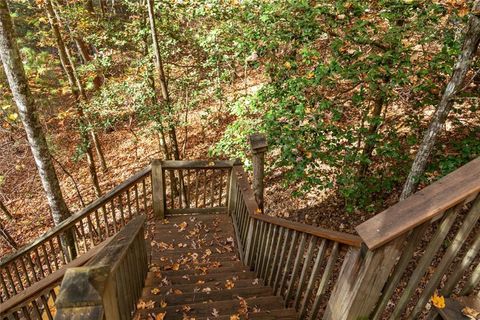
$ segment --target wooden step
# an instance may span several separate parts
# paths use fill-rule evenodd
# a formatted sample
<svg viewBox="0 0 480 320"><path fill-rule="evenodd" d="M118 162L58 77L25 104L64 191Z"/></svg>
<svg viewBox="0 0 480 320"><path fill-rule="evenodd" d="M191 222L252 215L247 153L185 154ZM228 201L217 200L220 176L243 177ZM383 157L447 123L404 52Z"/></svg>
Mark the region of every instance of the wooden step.
<svg viewBox="0 0 480 320"><path fill-rule="evenodd" d="M160 302L165 302L169 306L181 305L215 301L236 300L238 296L245 298L256 297L270 296L273 294L271 288L261 286L253 287L235 288L228 290L224 288L222 290L203 292L201 291L192 293L186 293L186 292L163 295L154 295L150 293L142 299L152 300L156 302L156 305L160 305Z"/></svg>
<svg viewBox="0 0 480 320"><path fill-rule="evenodd" d="M157 263L152 263L149 270L163 272L170 271L173 269L177 269L176 271L190 270L194 271L198 270L202 272L206 272L203 270L208 270L207 273L213 270L221 268L237 268L241 269L245 268L242 262L237 260L235 261L219 261L215 260L207 261L203 263L194 263L186 261L180 259L179 262L161 261Z"/></svg>
<svg viewBox="0 0 480 320"><path fill-rule="evenodd" d="M239 280L244 279L251 279L252 281L257 278L255 273L250 271L239 271L241 272L234 271L236 272L218 273L210 273L205 275L175 276L170 276L166 277L167 282L172 285L187 284L195 284L201 282L217 282L219 281L224 282L228 279L230 280L235 279ZM145 286L154 286L159 284L165 277L163 274L160 278L156 273L150 272L146 276Z"/></svg>
<svg viewBox="0 0 480 320"><path fill-rule="evenodd" d="M243 315L237 314L241 320L297 320L297 312L293 309L276 309L276 310L256 312L249 312L247 317ZM196 320L208 320L206 319L215 320L230 320L232 315L224 315L214 318L210 315L211 316L196 318Z"/></svg>
<svg viewBox="0 0 480 320"><path fill-rule="evenodd" d="M235 300L213 301L202 303L196 303L173 306L160 307L155 304L155 307L151 309L142 309L137 311L140 316L140 319L145 319L149 314L154 316L160 313L165 313L164 320L172 320L188 318L207 317L212 317L214 313L218 313L218 316L224 316L238 314L242 307L240 299L233 299ZM283 307L281 298L276 296L268 296L266 297L260 297L248 298L244 300L247 305L249 310L255 310L259 312L267 312L271 310L275 310L282 309Z"/></svg>
<svg viewBox="0 0 480 320"><path fill-rule="evenodd" d="M232 280L231 278L227 278L220 281L210 281L201 283L187 284L167 285L159 284L152 286L148 286L144 287L142 295L143 297L151 299L154 294L152 294L152 289L156 289L154 291L157 295L161 295L170 292L172 295L177 289L184 293L204 292L209 290L214 291L225 290L225 287L227 284L226 280L231 280L234 284L234 288L258 287L263 286L261 279L240 279Z"/></svg>
<svg viewBox="0 0 480 320"><path fill-rule="evenodd" d="M248 268L241 266L239 262L239 264L235 266L221 266L217 268L205 269L200 269L178 270L171 270L161 271L161 275L164 277L179 276L188 276L203 275L219 273L243 272L249 271Z"/></svg>

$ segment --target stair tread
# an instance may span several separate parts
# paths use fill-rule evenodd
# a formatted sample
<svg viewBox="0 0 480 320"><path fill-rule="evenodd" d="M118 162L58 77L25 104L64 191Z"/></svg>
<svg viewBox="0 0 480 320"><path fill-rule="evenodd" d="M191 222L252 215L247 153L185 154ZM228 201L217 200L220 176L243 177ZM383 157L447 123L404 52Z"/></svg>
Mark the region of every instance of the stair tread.
<svg viewBox="0 0 480 320"><path fill-rule="evenodd" d="M256 273L249 271L241 271L237 272L211 273L203 275L195 275L185 276L187 275L179 276L166 276L159 272L158 277L156 273L149 272L146 277L145 286L149 286L154 285L160 283L164 278L173 285L180 284L192 284L197 283L200 281L209 282L220 281L224 281L227 279L256 279Z"/></svg>
<svg viewBox="0 0 480 320"><path fill-rule="evenodd" d="M162 308L156 304L154 308L150 309L141 309L136 312L141 316L154 315L166 312L164 320L175 319L183 319L185 314L188 318L207 317L212 315L215 311L219 314L217 316L238 314L240 309L242 308L242 300L236 299L221 301L213 301L201 303L194 303L181 305L169 306ZM281 298L274 296L265 296L261 297L253 297L244 299L249 309L260 311L266 311L280 309L283 307Z"/></svg>
<svg viewBox="0 0 480 320"><path fill-rule="evenodd" d="M157 283L144 287L143 296L147 296L151 295L152 288L157 290L154 290L160 294L164 294L168 292L172 292L175 290L180 290L185 293L202 292L205 288L209 288L213 291L224 290L227 283L226 280L232 280L235 288L254 287L259 287L263 285L259 279L248 279L223 279L219 281L210 281L199 283L180 284L172 285L165 285L162 283Z"/></svg>

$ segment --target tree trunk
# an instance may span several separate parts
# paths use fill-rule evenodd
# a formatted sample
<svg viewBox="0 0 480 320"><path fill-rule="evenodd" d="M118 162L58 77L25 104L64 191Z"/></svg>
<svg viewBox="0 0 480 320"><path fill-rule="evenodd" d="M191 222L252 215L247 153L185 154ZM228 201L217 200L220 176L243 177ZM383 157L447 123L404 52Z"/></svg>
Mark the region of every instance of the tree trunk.
<svg viewBox="0 0 480 320"><path fill-rule="evenodd" d="M155 56L155 65L159 76L159 80L162 96L167 108L168 113L171 117L172 108L171 107L171 101L168 89L168 86L164 70L163 62L161 56L156 28L155 24L154 5L154 0L147 0L150 25L151 32L154 52ZM176 131L174 126L170 119L168 121L168 132L170 137L171 147L171 153L174 159L177 160L179 159L179 150L178 141L176 135Z"/></svg>
<svg viewBox="0 0 480 320"><path fill-rule="evenodd" d="M371 162L371 158L376 145L377 139L372 137L372 136L376 135L380 126L380 121L378 121L381 115L385 101L383 93L379 92L379 95L375 101L374 109L370 118L370 124L368 129L364 147L362 153L362 157L363 161L360 166L358 176L359 174L360 179L364 179L366 176Z"/></svg>
<svg viewBox="0 0 480 320"><path fill-rule="evenodd" d="M35 101L30 91L18 48L15 41L13 26L7 5L6 0L0 0L0 54L8 81L18 108L19 113L27 135L28 141L30 145L47 198L51 211L54 223L58 224L70 215L69 211L62 194L59 183L51 158L47 143L38 118Z"/></svg>
<svg viewBox="0 0 480 320"><path fill-rule="evenodd" d="M11 214L8 209L2 201L0 199L0 209L5 215L9 220L13 220L14 219L12 215Z"/></svg>
<svg viewBox="0 0 480 320"><path fill-rule="evenodd" d="M47 15L54 37L56 41L60 60L67 77L70 86L73 94L78 99L86 100L87 98L82 84L75 69L71 56L66 46L60 31L59 24L59 20L57 20L51 1L48 0L44 2ZM81 140L85 145L87 161L92 184L94 188L97 197L101 196L101 191L95 166L93 157L93 153L91 149L91 142L88 136L88 132L83 129L87 126L83 110L77 100L76 108L79 120ZM93 143L95 146L95 140L93 139Z"/></svg>
<svg viewBox="0 0 480 320"><path fill-rule="evenodd" d="M453 100L458 91L462 90L462 86L465 80L466 75L470 67L479 45L480 39L480 0L476 0L473 5L472 12L469 17L467 30L461 52L455 65L452 76L445 90L423 139L410 170L401 195L400 200L407 198L413 193L418 185L419 179L424 174L428 159L433 148L438 134L442 128L453 104Z"/></svg>
<svg viewBox="0 0 480 320"><path fill-rule="evenodd" d="M7 243L15 250L19 249L18 248L18 246L14 239L13 239L5 228L3 224L0 221L0 236L4 238Z"/></svg>

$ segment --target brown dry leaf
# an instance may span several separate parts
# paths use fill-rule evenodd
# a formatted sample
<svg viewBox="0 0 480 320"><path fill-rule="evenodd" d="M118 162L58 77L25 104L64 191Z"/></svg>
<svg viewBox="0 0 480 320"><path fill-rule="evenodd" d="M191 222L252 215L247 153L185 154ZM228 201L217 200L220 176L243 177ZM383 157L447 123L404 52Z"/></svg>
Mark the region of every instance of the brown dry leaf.
<svg viewBox="0 0 480 320"><path fill-rule="evenodd" d="M238 314L234 315L232 315L230 316L230 320L240 320L240 318Z"/></svg>
<svg viewBox="0 0 480 320"><path fill-rule="evenodd" d="M185 222L183 222L178 225L179 229L178 232L182 232L185 231L186 228L188 224L186 223L188 222L183 221Z"/></svg>
<svg viewBox="0 0 480 320"><path fill-rule="evenodd" d="M479 318L480 316L480 312L474 309L469 307L466 307L462 309L463 316L464 315L473 320L475 320Z"/></svg>
<svg viewBox="0 0 480 320"><path fill-rule="evenodd" d="M167 303L163 300L161 300L160 303L160 307L162 308L166 308L167 307Z"/></svg>
<svg viewBox="0 0 480 320"><path fill-rule="evenodd" d="M155 302L153 300L145 301L140 299L138 303L137 304L137 309L143 310L144 309L153 309L155 305Z"/></svg>
<svg viewBox="0 0 480 320"><path fill-rule="evenodd" d="M215 308L213 308L212 313L211 313L213 317L217 318L218 316L219 318L219 313L217 309Z"/></svg>
<svg viewBox="0 0 480 320"><path fill-rule="evenodd" d="M184 292L179 289L174 289L173 293L177 295L179 295L183 293Z"/></svg>
<svg viewBox="0 0 480 320"><path fill-rule="evenodd" d="M203 284L206 282L203 280L199 280L195 283L199 284Z"/></svg>
<svg viewBox="0 0 480 320"><path fill-rule="evenodd" d="M166 312L162 312L164 313L160 313L156 314L155 319L156 320L163 320L165 318Z"/></svg>
<svg viewBox="0 0 480 320"><path fill-rule="evenodd" d="M235 285L235 283L231 280L229 280L227 279L225 284L225 288L229 290L233 289Z"/></svg>
<svg viewBox="0 0 480 320"><path fill-rule="evenodd" d="M155 295L157 295L162 291L158 288L153 288L152 290L151 288L151 293Z"/></svg>
<svg viewBox="0 0 480 320"><path fill-rule="evenodd" d="M189 305L185 305L182 307L182 311L186 313L190 312L191 311L191 307Z"/></svg>
<svg viewBox="0 0 480 320"><path fill-rule="evenodd" d="M171 269L175 271L178 271L180 267L181 266L177 263L176 263L172 265Z"/></svg>

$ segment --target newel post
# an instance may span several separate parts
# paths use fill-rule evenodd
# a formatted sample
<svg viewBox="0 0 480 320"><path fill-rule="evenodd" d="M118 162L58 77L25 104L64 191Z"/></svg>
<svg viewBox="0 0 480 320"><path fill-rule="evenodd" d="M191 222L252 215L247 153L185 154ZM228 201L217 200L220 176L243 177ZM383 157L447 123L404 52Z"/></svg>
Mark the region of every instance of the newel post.
<svg viewBox="0 0 480 320"><path fill-rule="evenodd" d="M253 186L255 198L259 208L263 213L264 209L264 166L265 158L264 156L268 146L265 135L257 133L250 136L249 138L251 146L252 152L253 176Z"/></svg>
<svg viewBox="0 0 480 320"><path fill-rule="evenodd" d="M164 187L165 189L164 182L164 176L161 161L156 159L152 161L151 165L152 183L152 191L153 211L155 218L165 219L165 210Z"/></svg>

